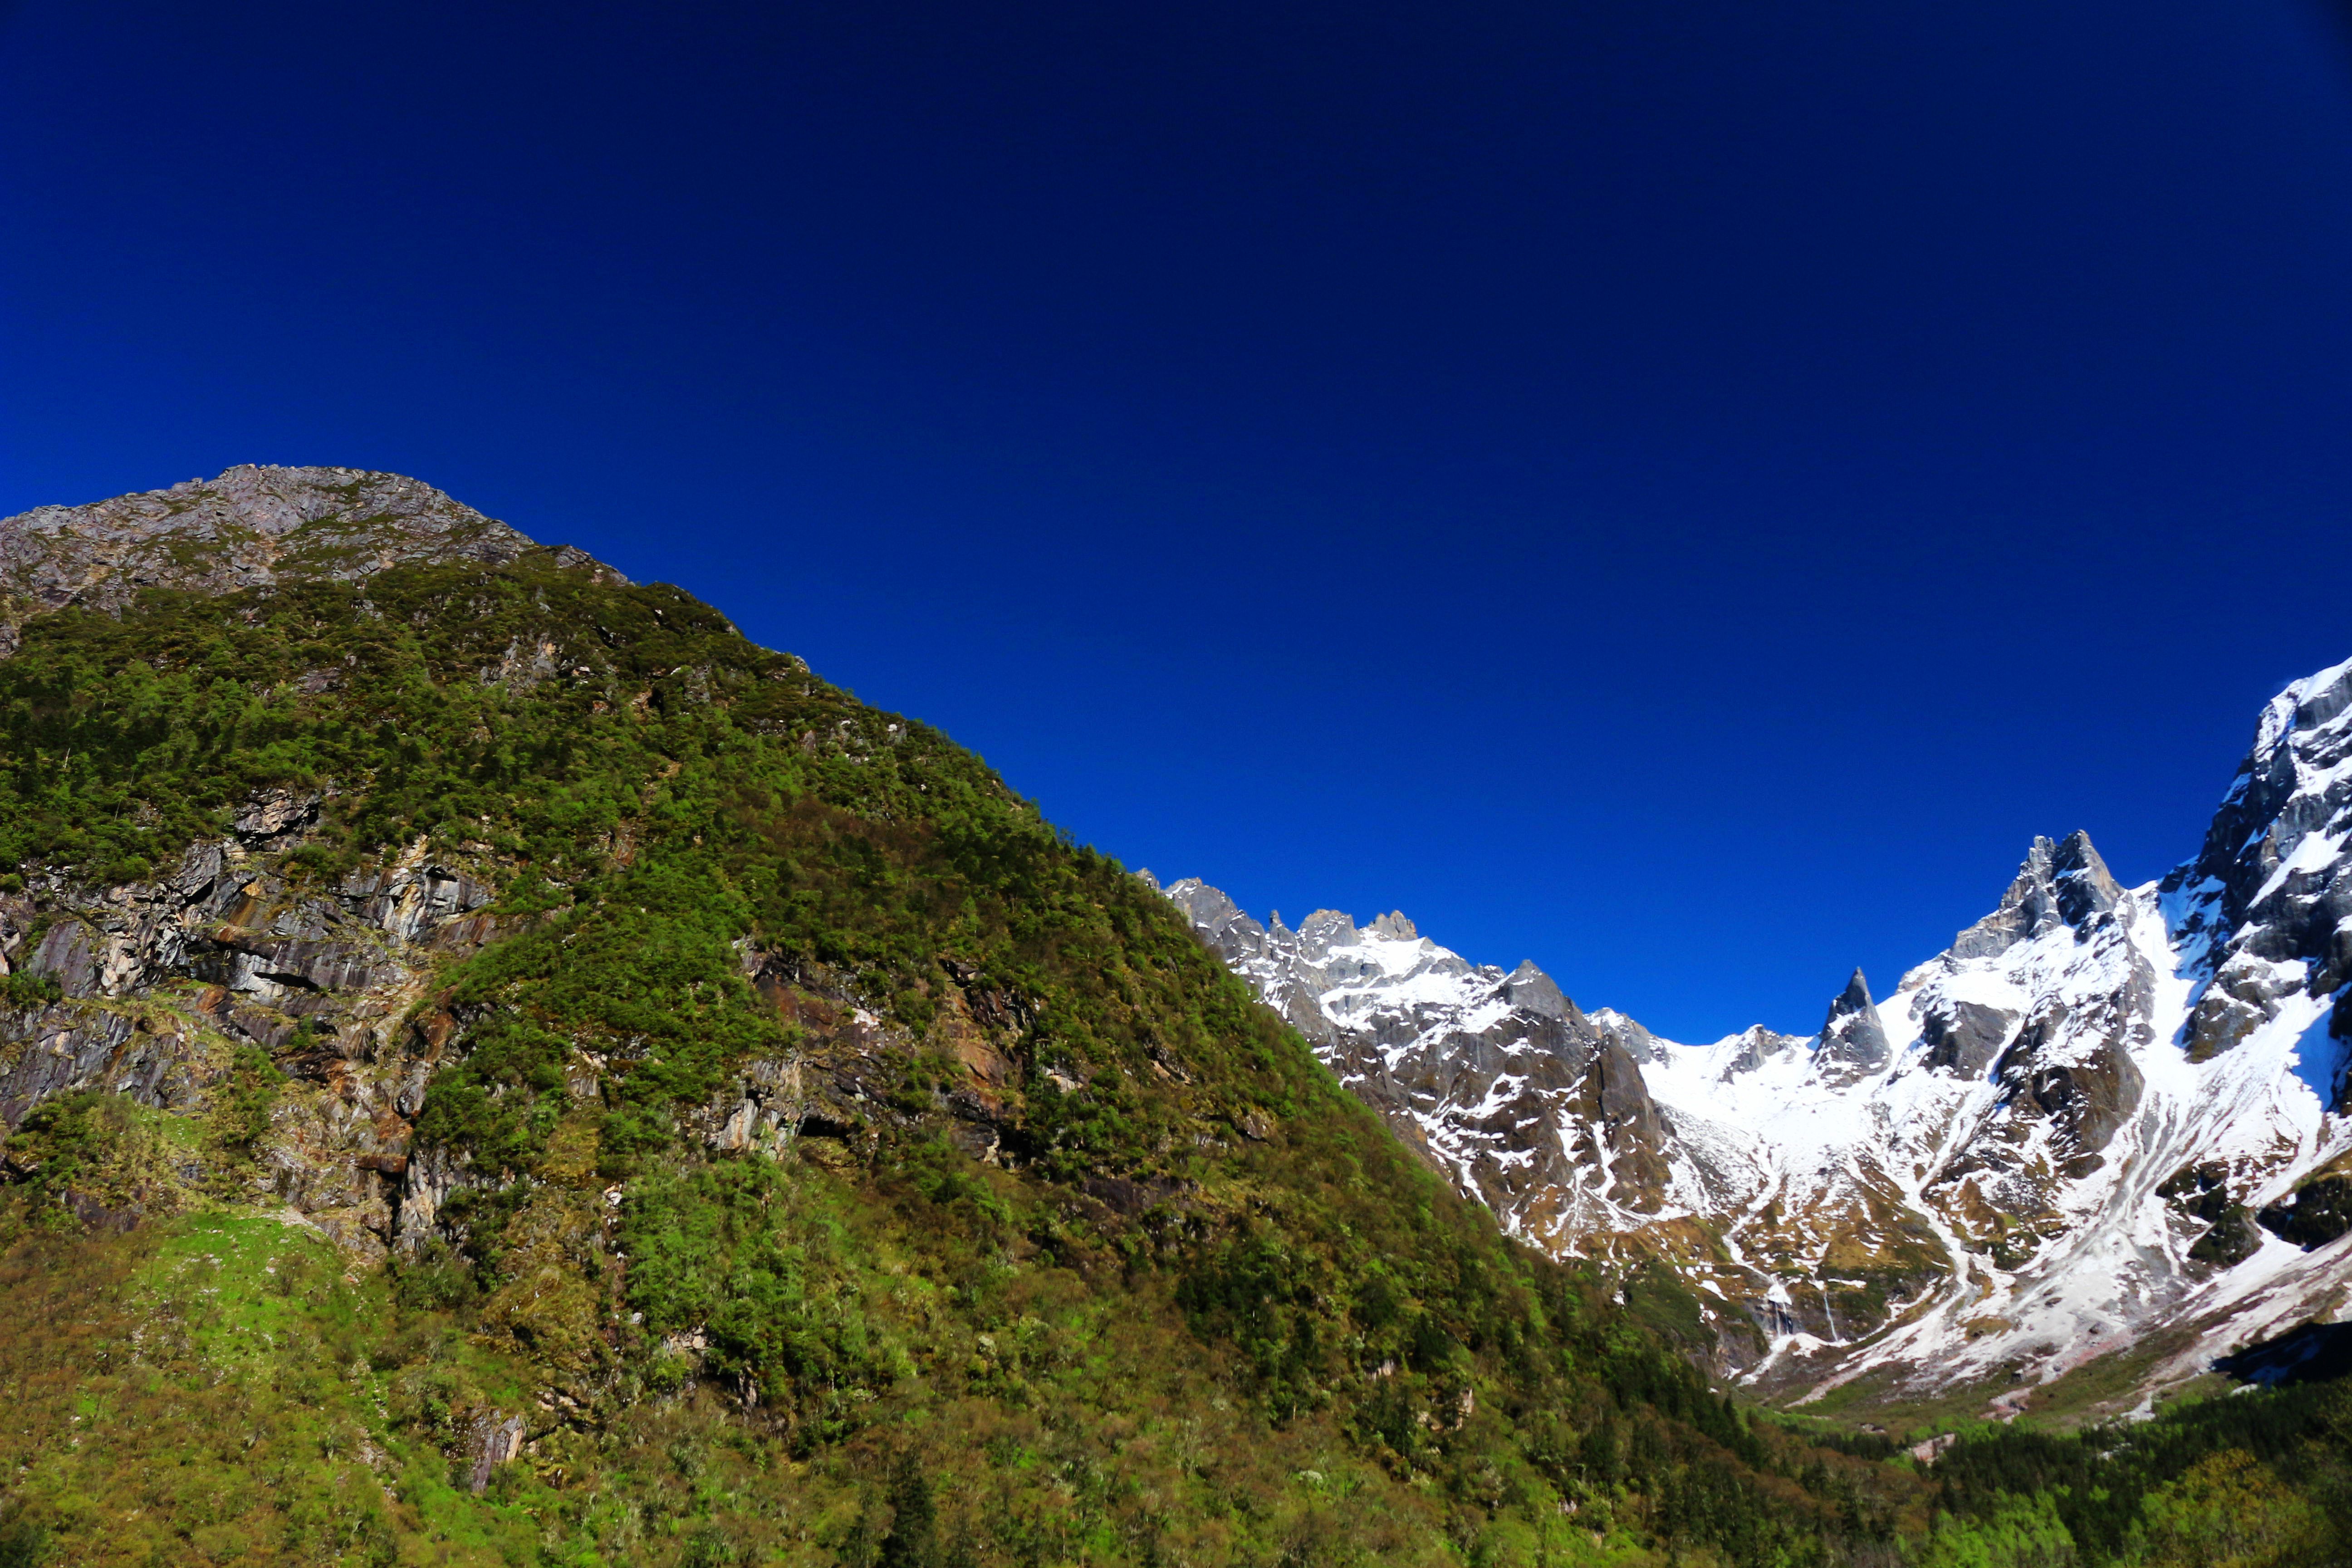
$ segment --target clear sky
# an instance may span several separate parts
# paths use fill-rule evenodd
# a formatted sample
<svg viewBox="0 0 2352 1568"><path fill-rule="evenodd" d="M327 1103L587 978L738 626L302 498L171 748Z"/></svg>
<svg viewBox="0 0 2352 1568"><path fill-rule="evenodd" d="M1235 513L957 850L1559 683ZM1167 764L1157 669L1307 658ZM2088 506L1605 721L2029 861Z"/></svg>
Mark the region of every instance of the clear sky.
<svg viewBox="0 0 2352 1568"><path fill-rule="evenodd" d="M868 700L927 719L982 752L1059 822L1131 865L1215 880L1254 910L1403 910L1474 960L1541 963L1577 997L1693 1039L1758 1022L1809 1031L1856 962L1882 992L1994 902L2032 834L2086 827L2128 881L2189 856L2270 692L2352 650L2352 27L2316 0L1435 4L1019 4L178 5L29 0L0 6L0 512L160 486L247 460L407 471L528 531L689 588Z"/></svg>

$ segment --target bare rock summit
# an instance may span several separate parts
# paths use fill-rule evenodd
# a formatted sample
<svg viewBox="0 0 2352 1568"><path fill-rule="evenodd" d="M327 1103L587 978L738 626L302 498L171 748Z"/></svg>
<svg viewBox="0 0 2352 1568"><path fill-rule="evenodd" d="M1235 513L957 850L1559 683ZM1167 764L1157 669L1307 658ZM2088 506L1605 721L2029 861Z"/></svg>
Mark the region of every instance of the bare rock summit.
<svg viewBox="0 0 2352 1568"><path fill-rule="evenodd" d="M287 580L351 581L395 565L461 561L502 564L541 547L529 537L420 481L396 475L341 468L238 465L215 477L78 506L49 505L0 521L0 658L15 650L26 620L73 605L115 612L149 587L218 595ZM562 563L604 573L609 581L626 581L577 550L562 546L553 552Z"/></svg>

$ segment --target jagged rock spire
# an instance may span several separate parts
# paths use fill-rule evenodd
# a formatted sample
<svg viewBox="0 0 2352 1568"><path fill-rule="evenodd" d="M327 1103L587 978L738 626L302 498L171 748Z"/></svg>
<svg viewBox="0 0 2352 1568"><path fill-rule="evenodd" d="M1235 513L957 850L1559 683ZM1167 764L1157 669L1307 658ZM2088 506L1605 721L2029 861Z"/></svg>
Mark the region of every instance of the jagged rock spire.
<svg viewBox="0 0 2352 1568"><path fill-rule="evenodd" d="M1862 969L1857 966L1843 991L1831 1004L1821 1036L1820 1059L1857 1072L1874 1070L1885 1065L1892 1054L1888 1039Z"/></svg>
<svg viewBox="0 0 2352 1568"><path fill-rule="evenodd" d="M2124 893L2084 831L2077 830L2057 844L2045 836L2037 836L1998 909L1957 937L1950 954L1955 958L1994 957L2021 942L2035 939L2063 925L2083 930L2113 908Z"/></svg>
<svg viewBox="0 0 2352 1568"><path fill-rule="evenodd" d="M2114 908L2125 892L2093 845L2087 832L2077 829L2058 846L2052 861L2059 910L2069 924L2080 929Z"/></svg>

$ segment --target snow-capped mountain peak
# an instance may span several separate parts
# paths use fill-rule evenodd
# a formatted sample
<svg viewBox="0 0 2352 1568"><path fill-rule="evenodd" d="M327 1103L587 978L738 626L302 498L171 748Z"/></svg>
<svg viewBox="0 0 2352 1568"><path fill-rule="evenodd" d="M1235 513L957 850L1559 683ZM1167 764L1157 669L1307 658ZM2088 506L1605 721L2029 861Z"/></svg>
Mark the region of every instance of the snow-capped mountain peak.
<svg viewBox="0 0 2352 1568"><path fill-rule="evenodd" d="M1540 968L1470 965L1393 912L1360 927L1342 912L1318 910L1294 931L1256 923L1217 890L1190 879L1165 889L1210 944L1309 1038L1343 1080L1513 1231L1558 1253L1668 1261L1714 1302L1721 1359L1763 1386L1817 1392L1872 1371L1898 1389L1987 1380L2007 1398L2164 1327L2178 1347L2146 1374L2158 1382L2191 1374L2218 1351L2352 1301L2352 1133L2345 1060L2352 1032L2352 660L2291 685L2263 709L2252 745L2196 858L2157 884L2122 888L2084 832L2034 840L1995 908L1878 1000L1856 969L1810 1040L1754 1027L1706 1046L1665 1041L1612 1008L1584 1014Z"/></svg>

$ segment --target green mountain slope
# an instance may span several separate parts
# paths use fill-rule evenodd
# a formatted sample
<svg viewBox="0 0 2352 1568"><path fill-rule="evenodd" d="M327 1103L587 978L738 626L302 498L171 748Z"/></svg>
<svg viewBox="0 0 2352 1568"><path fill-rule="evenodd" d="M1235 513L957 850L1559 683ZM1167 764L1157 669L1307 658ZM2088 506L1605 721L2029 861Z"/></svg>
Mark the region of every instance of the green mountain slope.
<svg viewBox="0 0 2352 1568"><path fill-rule="evenodd" d="M31 620L0 674L0 861L7 864L10 1312L30 1326L4 1350L13 1507L79 1561L241 1559L1016 1562L1612 1554L1637 1539L1712 1543L1741 1561L1800 1552L1845 1518L1664 1342L1603 1302L1593 1284L1524 1256L1411 1160L1133 878L1065 837L943 736L862 706L672 588L632 586L551 552L202 595L150 590L111 615L71 607ZM455 900L423 924L386 909L383 889L415 871Z"/></svg>
<svg viewBox="0 0 2352 1568"><path fill-rule="evenodd" d="M1689 1356L1690 1305L1664 1279L1605 1284L1517 1248L1403 1149L1135 878L1063 835L937 731L862 705L672 587L631 585L574 553L523 548L362 570L365 518L337 521L337 567L203 595L165 588L33 616L0 676L0 1563L1223 1563L1887 1561L1937 1494L1908 1469L1803 1443L1713 1394Z"/></svg>

